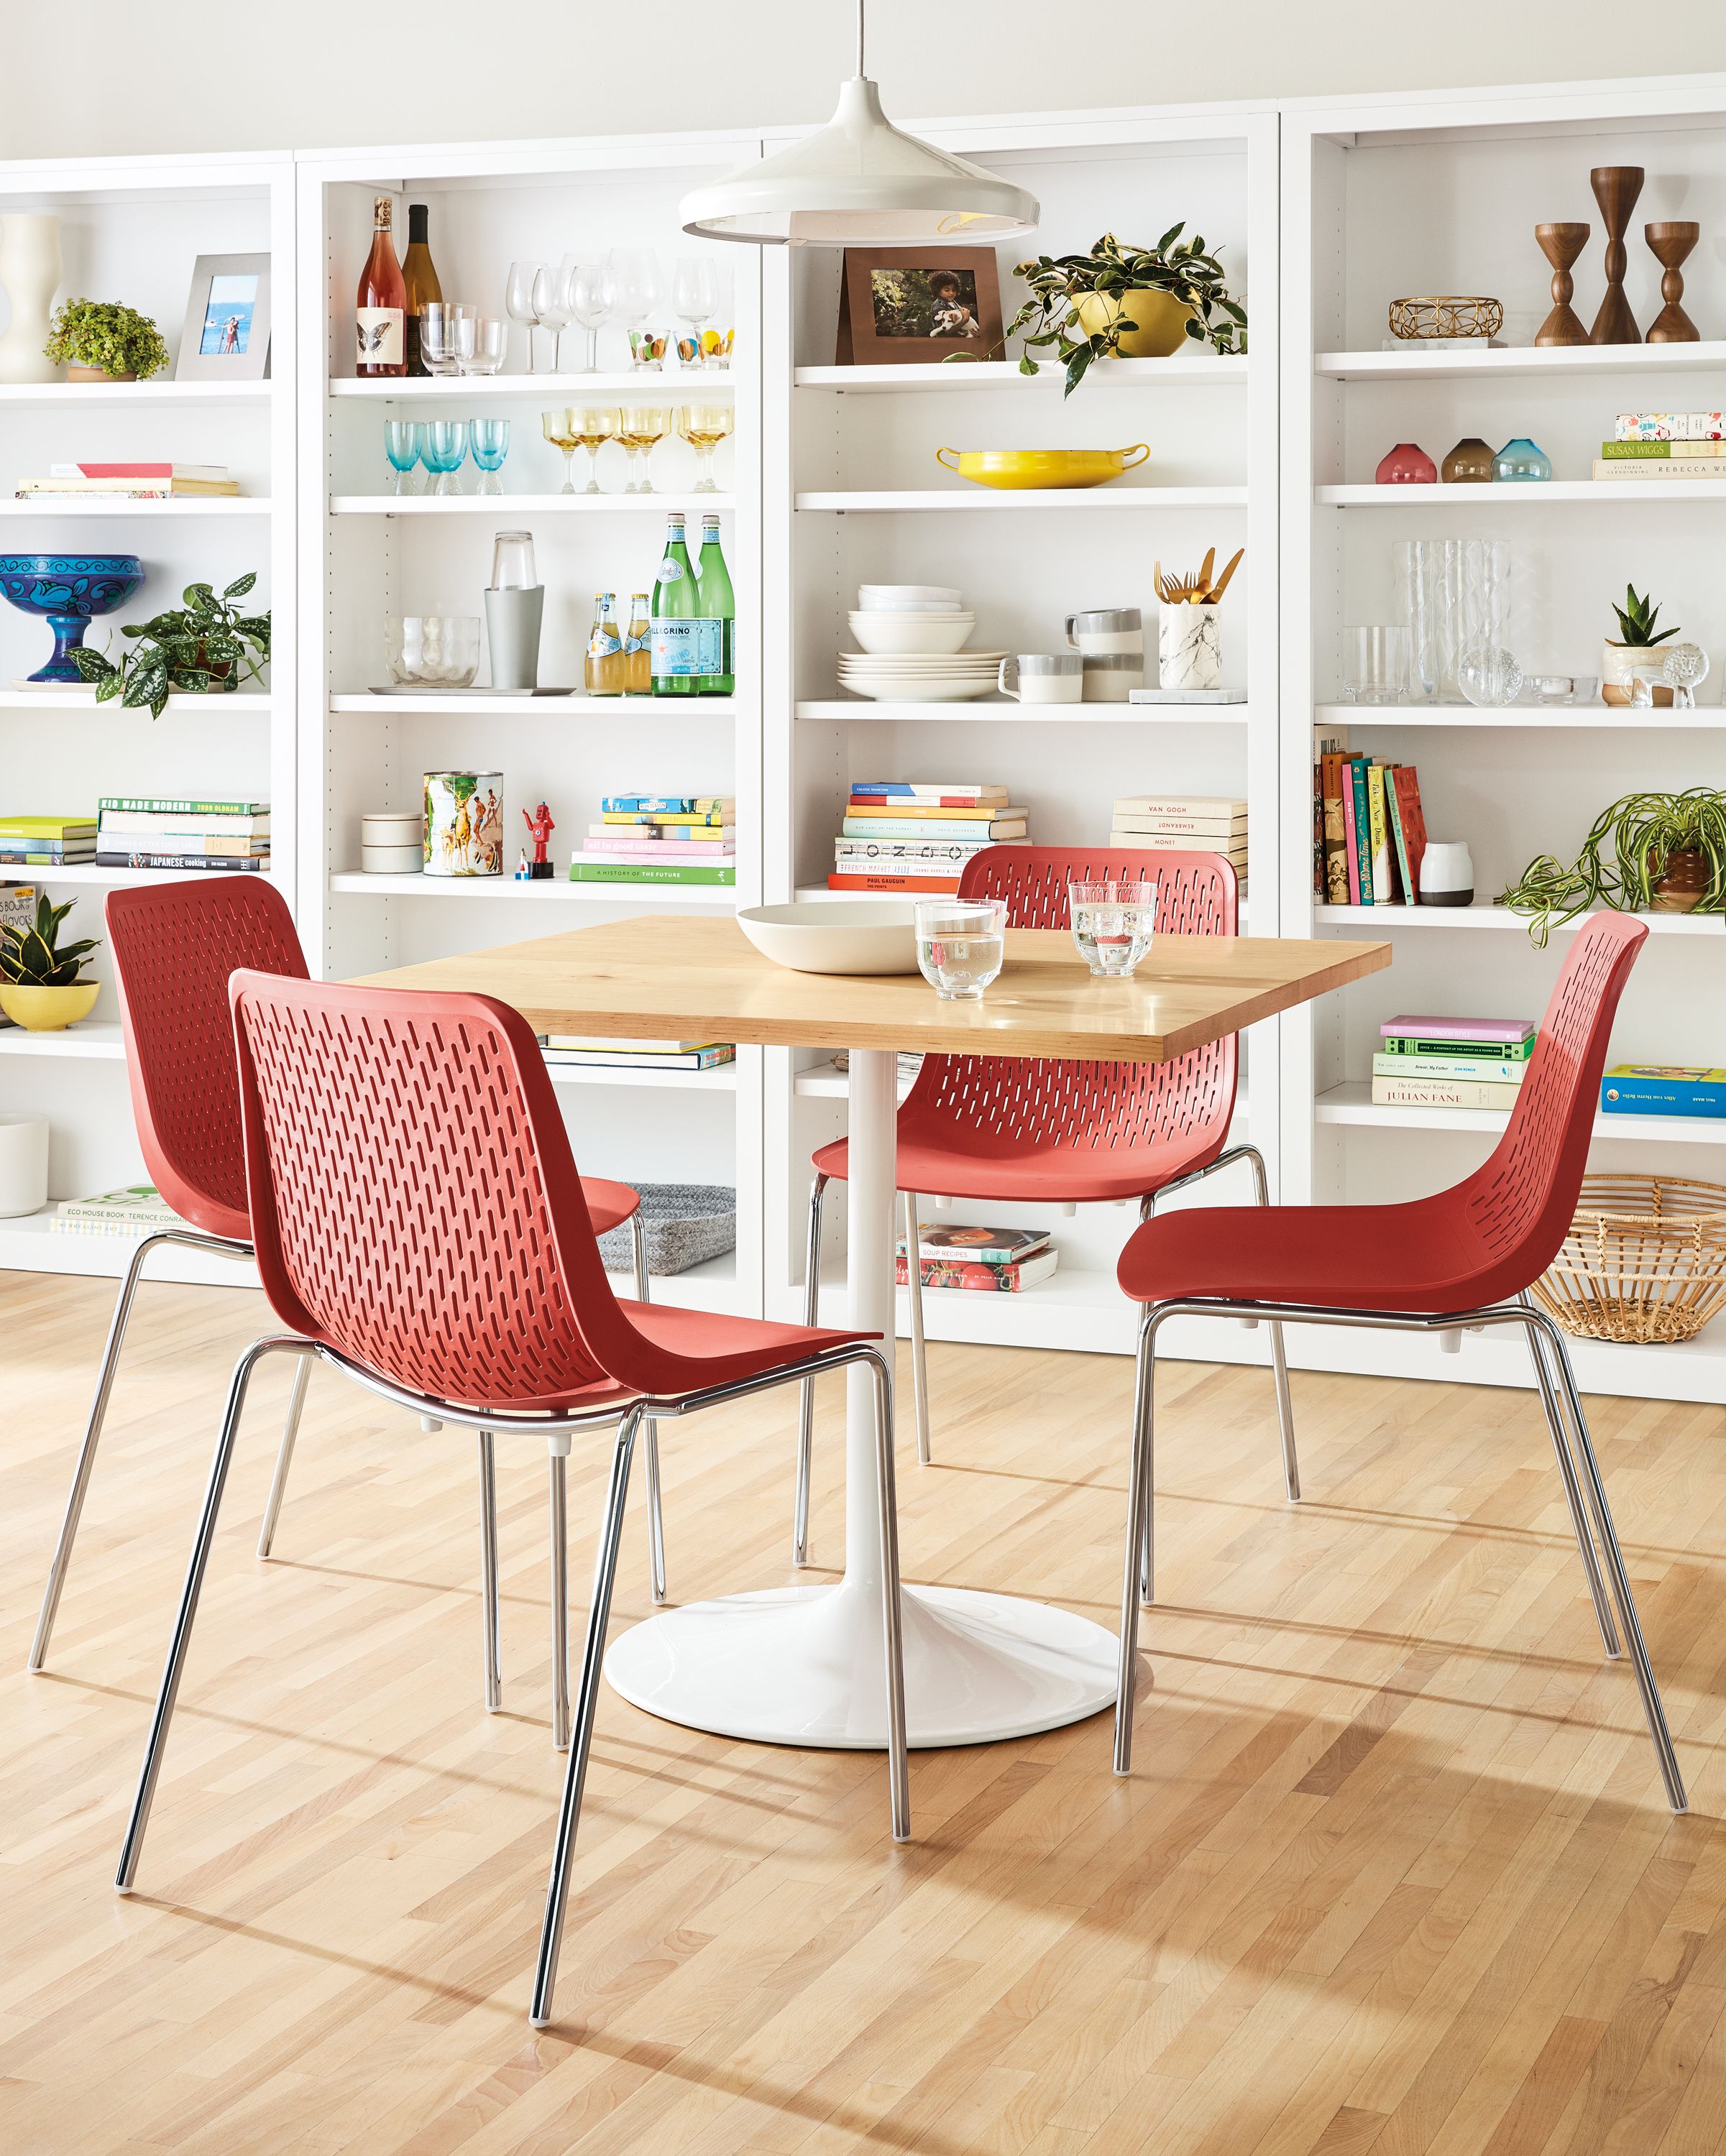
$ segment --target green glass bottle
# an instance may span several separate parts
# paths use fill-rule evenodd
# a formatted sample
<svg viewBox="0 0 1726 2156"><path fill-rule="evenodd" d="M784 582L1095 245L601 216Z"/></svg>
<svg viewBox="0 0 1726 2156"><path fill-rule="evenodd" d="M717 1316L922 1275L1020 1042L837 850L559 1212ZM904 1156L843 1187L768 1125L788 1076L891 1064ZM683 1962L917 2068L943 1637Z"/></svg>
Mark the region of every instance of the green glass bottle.
<svg viewBox="0 0 1726 2156"><path fill-rule="evenodd" d="M654 695L692 696L699 693L703 675L715 670L719 656L711 624L701 619L701 601L697 575L687 553L683 513L670 513L665 549L657 572L652 598L650 680Z"/></svg>
<svg viewBox="0 0 1726 2156"><path fill-rule="evenodd" d="M717 514L704 514L699 566L701 605L703 618L718 624L719 664L700 677L699 694L730 696L735 694L735 601L732 586L722 555Z"/></svg>

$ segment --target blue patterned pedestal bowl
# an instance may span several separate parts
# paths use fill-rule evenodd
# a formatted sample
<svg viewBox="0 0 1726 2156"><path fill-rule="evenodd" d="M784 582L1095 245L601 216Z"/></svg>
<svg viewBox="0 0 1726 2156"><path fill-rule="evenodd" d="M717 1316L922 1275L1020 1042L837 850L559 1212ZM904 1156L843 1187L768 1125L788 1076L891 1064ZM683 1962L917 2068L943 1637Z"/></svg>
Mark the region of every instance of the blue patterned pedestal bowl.
<svg viewBox="0 0 1726 2156"><path fill-rule="evenodd" d="M142 562L133 554L37 553L0 555L0 597L22 611L45 619L55 637L54 651L46 665L28 678L33 683L82 683L73 653L81 643L90 620L119 608L137 591L145 578Z"/></svg>

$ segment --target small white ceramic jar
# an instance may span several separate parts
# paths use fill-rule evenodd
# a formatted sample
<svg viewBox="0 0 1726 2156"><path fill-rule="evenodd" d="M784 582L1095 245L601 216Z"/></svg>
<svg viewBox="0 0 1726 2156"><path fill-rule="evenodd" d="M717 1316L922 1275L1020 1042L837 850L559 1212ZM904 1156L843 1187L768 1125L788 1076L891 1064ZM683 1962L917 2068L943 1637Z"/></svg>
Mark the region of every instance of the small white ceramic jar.
<svg viewBox="0 0 1726 2156"><path fill-rule="evenodd" d="M47 1203L49 1136L49 1123L44 1116L19 1113L0 1114L0 1218L17 1218L40 1212Z"/></svg>

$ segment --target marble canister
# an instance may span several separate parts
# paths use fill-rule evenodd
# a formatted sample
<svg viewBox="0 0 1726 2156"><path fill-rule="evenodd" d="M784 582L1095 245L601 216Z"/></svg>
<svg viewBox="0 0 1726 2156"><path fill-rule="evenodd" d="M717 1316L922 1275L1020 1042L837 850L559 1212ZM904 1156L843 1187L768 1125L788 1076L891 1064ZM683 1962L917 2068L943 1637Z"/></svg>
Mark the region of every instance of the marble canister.
<svg viewBox="0 0 1726 2156"><path fill-rule="evenodd" d="M1184 603L1161 607L1158 633L1159 685L1164 690L1211 691L1222 686L1220 607L1213 604Z"/></svg>

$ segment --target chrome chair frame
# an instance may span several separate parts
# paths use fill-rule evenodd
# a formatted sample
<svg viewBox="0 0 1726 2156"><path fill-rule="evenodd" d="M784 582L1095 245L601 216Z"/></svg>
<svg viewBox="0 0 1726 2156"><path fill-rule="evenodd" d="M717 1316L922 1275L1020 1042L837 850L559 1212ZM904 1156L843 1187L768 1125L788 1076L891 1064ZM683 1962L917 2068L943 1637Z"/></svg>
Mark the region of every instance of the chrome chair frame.
<svg viewBox="0 0 1726 2156"><path fill-rule="evenodd" d="M1137 1360L1113 1765L1117 1775L1130 1773L1139 1607L1153 1599L1154 1375L1157 1332L1170 1317L1188 1316L1364 1327L1447 1335L1505 1323L1523 1326L1606 1656L1620 1656L1619 1629L1628 1645L1641 1700L1672 1810L1682 1815L1688 1802L1643 1636L1563 1332L1524 1291L1518 1301L1446 1314L1367 1312L1329 1306L1201 1297L1173 1299L1143 1306Z"/></svg>
<svg viewBox="0 0 1726 2156"><path fill-rule="evenodd" d="M568 1722L565 1457L573 1435L615 1426L616 1435L575 1707L534 1984L531 2018L535 2027L548 2025L564 1923L573 1851L580 1814L632 1457L639 1430L659 1417L687 1415L832 1369L862 1363L873 1377L883 1563L883 1617L887 1682L891 1827L894 1841L910 1839L910 1813L894 1470L892 1371L881 1349L863 1343L827 1351L766 1373L670 1399L640 1397L624 1406L567 1418L489 1414L409 1392L321 1343L289 1334L263 1337L241 1354L233 1373L115 1882L119 1894L132 1892L251 1373L265 1355L281 1353L321 1359L372 1392L421 1416L471 1425L480 1432L484 1459L496 1434L546 1436L551 1445L554 1690Z"/></svg>

